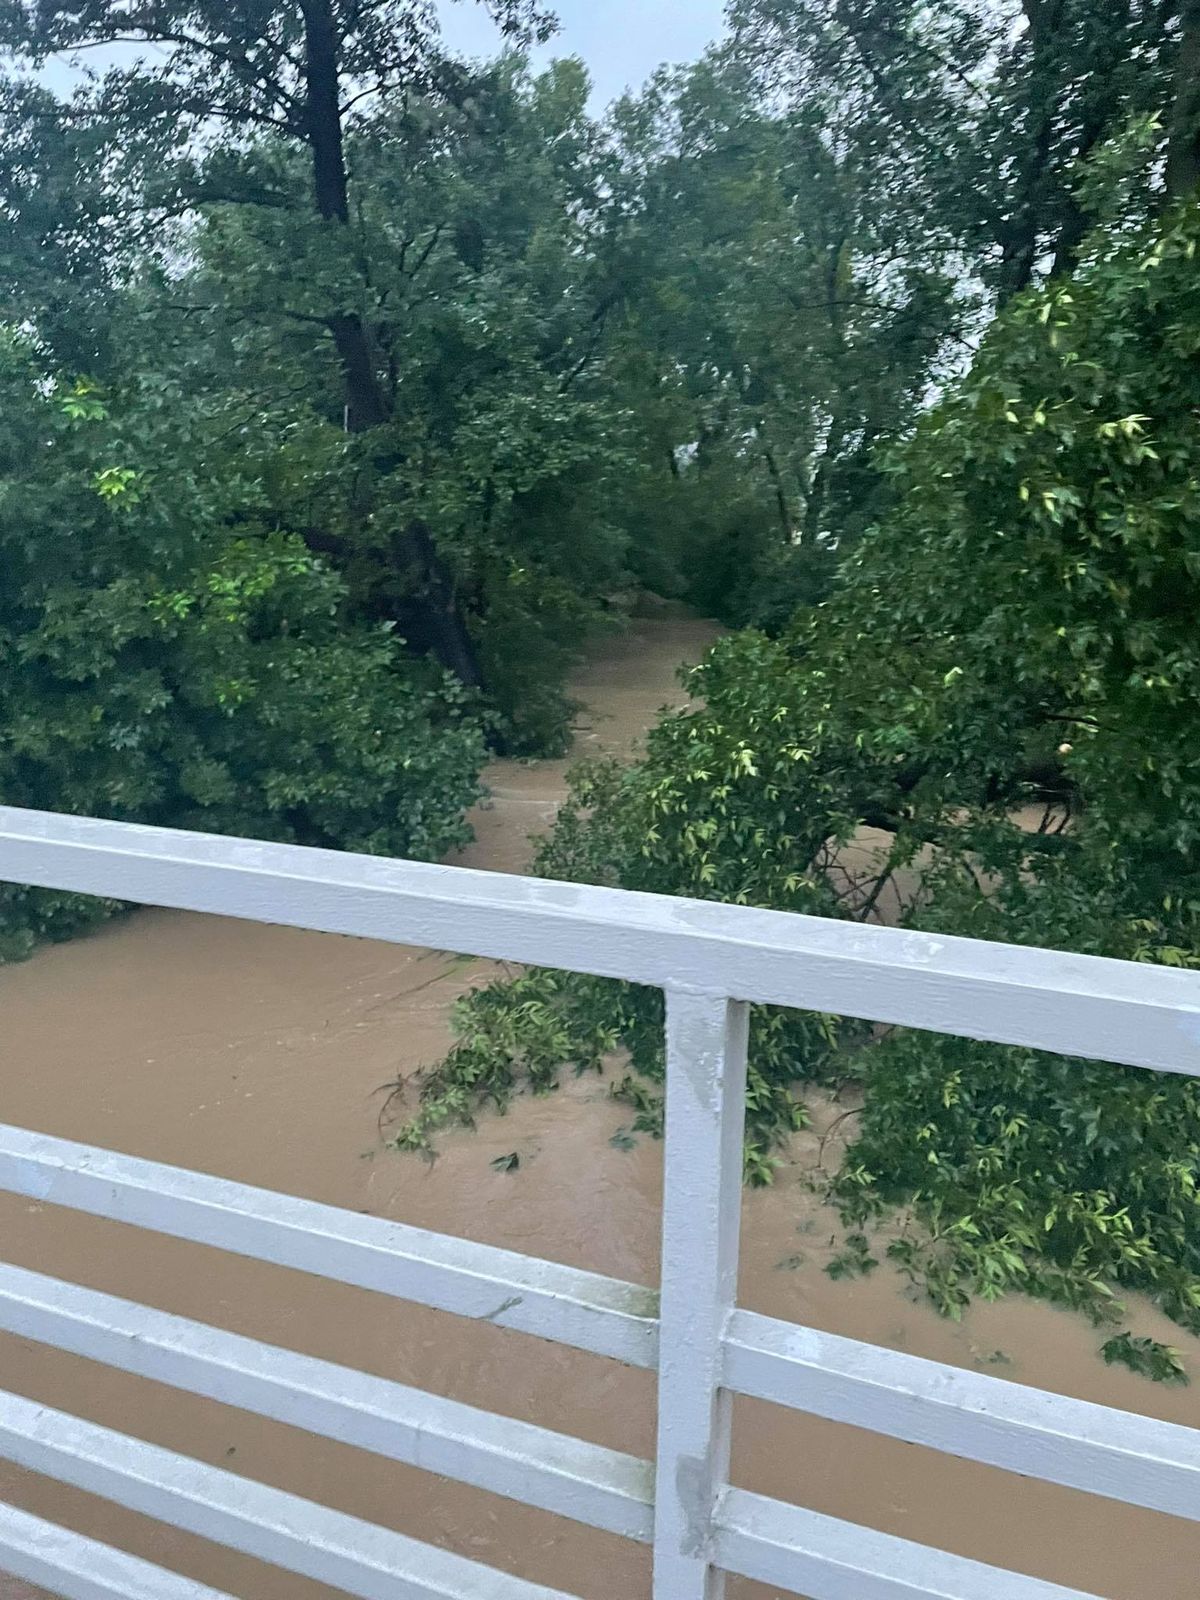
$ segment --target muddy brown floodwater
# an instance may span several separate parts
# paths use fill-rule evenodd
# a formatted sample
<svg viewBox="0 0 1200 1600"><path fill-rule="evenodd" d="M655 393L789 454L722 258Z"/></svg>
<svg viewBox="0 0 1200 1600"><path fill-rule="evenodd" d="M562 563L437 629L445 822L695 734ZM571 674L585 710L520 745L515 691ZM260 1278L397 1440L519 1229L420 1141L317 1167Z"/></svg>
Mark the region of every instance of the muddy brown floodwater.
<svg viewBox="0 0 1200 1600"><path fill-rule="evenodd" d="M0 974L0 1120L649 1283L656 1282L661 1150L647 1141L626 1152L608 1143L626 1115L592 1078L446 1139L435 1165L381 1149L376 1129L379 1084L437 1056L447 1040L447 1008L492 969L439 953L193 915L146 911ZM649 1375L517 1334L4 1195L0 1200L1 1255L10 1261L644 1456L652 1451L655 1397ZM745 1401L735 1411L735 1481L833 1514L1120 1600L1196 1600L1200 1590L1200 1527ZM648 1554L622 1541L404 1467L16 1339L0 1338L0 1385L592 1600L643 1600L649 1593ZM745 1197L741 1302L764 1313L1180 1422L1200 1426L1200 1388L1169 1391L1099 1362L1096 1333L1079 1319L1018 1297L972 1310L960 1325L939 1320L885 1265L867 1280L837 1284L825 1274L835 1223L804 1183L836 1108L817 1104L815 1132L800 1137L776 1187ZM2 1467L0 1497L252 1600L319 1600L333 1593L35 1476ZM716 630L696 620L639 621L598 648L576 686L584 710L577 748L627 749L677 690L676 664L699 656ZM526 834L547 824L562 793L563 763L497 764L469 864L515 870L527 859ZM1141 1306L1140 1330L1179 1342L1179 1330ZM730 1600L764 1600L776 1591L733 1580ZM517 1150L520 1170L501 1175L488 1162ZM2 1600L34 1593L0 1578Z"/></svg>

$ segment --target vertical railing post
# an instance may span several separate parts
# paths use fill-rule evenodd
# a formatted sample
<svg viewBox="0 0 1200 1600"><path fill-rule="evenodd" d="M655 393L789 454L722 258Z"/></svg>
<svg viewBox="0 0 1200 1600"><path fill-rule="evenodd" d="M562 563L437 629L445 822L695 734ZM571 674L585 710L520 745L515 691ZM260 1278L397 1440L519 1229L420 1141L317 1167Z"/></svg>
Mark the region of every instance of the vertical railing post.
<svg viewBox="0 0 1200 1600"><path fill-rule="evenodd" d="M720 1386L721 1339L736 1297L743 1154L748 1006L721 996L672 989L666 993L667 1068L654 1566L654 1600L722 1600L725 1580L709 1563L711 1519L717 1494L729 1475L730 1397Z"/></svg>

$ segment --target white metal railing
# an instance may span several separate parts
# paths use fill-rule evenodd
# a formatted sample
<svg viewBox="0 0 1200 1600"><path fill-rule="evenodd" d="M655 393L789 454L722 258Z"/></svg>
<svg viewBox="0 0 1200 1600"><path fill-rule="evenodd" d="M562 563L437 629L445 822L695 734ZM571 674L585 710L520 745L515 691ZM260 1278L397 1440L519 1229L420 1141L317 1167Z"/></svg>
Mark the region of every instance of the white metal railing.
<svg viewBox="0 0 1200 1600"><path fill-rule="evenodd" d="M654 1546L654 1600L720 1600L727 1570L820 1600L1090 1600L1083 1595L729 1486L730 1397L741 1393L1101 1496L1200 1521L1200 1431L1055 1395L754 1314L735 1306L748 1003L812 1009L1200 1076L1200 977L1162 968L633 893L0 808L0 880L633 979L666 991L668 1060L661 1295L585 1271L13 1128L0 1128L0 1188L549 1339L659 1373L659 1434L653 1463L14 1267L0 1264L0 1328ZM8 1393L0 1396L0 1457L367 1600L566 1600L570 1597ZM213 1591L13 1509L0 1507L0 1567L76 1600L229 1600Z"/></svg>

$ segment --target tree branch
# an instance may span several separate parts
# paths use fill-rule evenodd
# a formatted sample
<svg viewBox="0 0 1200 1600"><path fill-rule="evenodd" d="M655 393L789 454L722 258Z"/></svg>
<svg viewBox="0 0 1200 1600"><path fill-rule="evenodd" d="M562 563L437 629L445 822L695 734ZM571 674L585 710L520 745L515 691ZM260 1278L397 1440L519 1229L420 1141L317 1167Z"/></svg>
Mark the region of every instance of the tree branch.
<svg viewBox="0 0 1200 1600"><path fill-rule="evenodd" d="M244 83L265 92L273 103L286 106L292 114L292 119L299 119L303 110L301 103L285 89L279 80L254 64L247 55L224 49L214 43L190 34L156 26L152 22L139 23L137 18L126 13L121 20L125 28L132 22L135 32L110 30L99 37L56 48L48 53L54 55L70 55L84 50L107 47L112 44L171 44L181 49L194 51L226 66Z"/></svg>

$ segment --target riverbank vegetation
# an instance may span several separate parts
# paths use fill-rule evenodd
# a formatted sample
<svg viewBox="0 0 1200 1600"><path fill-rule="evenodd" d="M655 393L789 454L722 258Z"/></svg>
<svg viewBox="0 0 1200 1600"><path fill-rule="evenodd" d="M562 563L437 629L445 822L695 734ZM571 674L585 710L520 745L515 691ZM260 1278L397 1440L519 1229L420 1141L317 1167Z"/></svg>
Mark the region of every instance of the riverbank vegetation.
<svg viewBox="0 0 1200 1600"><path fill-rule="evenodd" d="M976 258L974 280L993 279L997 313L971 362L885 456L875 524L840 555L829 597L778 628L742 631L718 646L691 684L704 707L664 719L636 767L584 770L539 863L549 875L838 916L873 916L885 895L907 926L1181 965L1198 964L1197 781L1200 776L1196 615L1200 311L1193 127L1177 105L1192 92L1181 55L1177 75L1158 74L1162 102L1097 151L1028 237L1021 271L996 247ZM857 1133L831 1189L856 1243L839 1259L847 1271L870 1270L872 1227L904 1214L917 1226L879 1228L880 1246L954 1316L973 1298L1022 1289L1080 1309L1108 1328L1105 1353L1160 1378L1184 1375L1176 1355L1119 1334L1122 1289L1147 1292L1185 1329L1200 1333L1200 1099L1193 1082L898 1030L880 1039L842 1021L758 1011L752 1028L749 1178L769 1182L773 1157L804 1118L804 1080L860 1087ZM544 1089L566 1060L587 1069L624 1046L635 1127L654 1132L660 1119L661 1019L658 998L628 987L536 972L468 999L454 1051L422 1081L420 1106L398 1140L420 1145L441 1122L525 1083Z"/></svg>
<svg viewBox="0 0 1200 1600"><path fill-rule="evenodd" d="M482 65L448 58L426 7L397 0L0 5L0 318L0 660L0 797L8 802L435 858L459 841L486 751L547 755L568 740L567 672L590 631L617 625L628 596L649 588L718 616L734 630L695 675L700 708L663 719L638 764L581 770L538 869L562 877L854 918L889 912L911 926L1187 966L1198 962L1200 458L1200 4L1195 0L859 0L731 0L727 40L597 114L579 62L533 71L524 52L552 28L532 2L493 0L512 50ZM867 1035L840 1020L763 1012L754 1018L748 1176L766 1182L813 1080L860 1089L859 1128L833 1188L866 1269L873 1226L901 1212L916 1225L879 1239L945 1311L1015 1288L1050 1296L1111 1324L1111 1356L1172 1376L1176 1358L1117 1333L1121 1290L1149 1292L1184 1327L1200 1333L1200 1100L1190 1082L915 1034ZM412 1090L398 1143L425 1148L441 1126L626 1050L633 1126L658 1127L661 1002L639 989L534 972L471 997L453 1051ZM0 918L5 954L68 932L97 908L40 893L4 890Z"/></svg>

